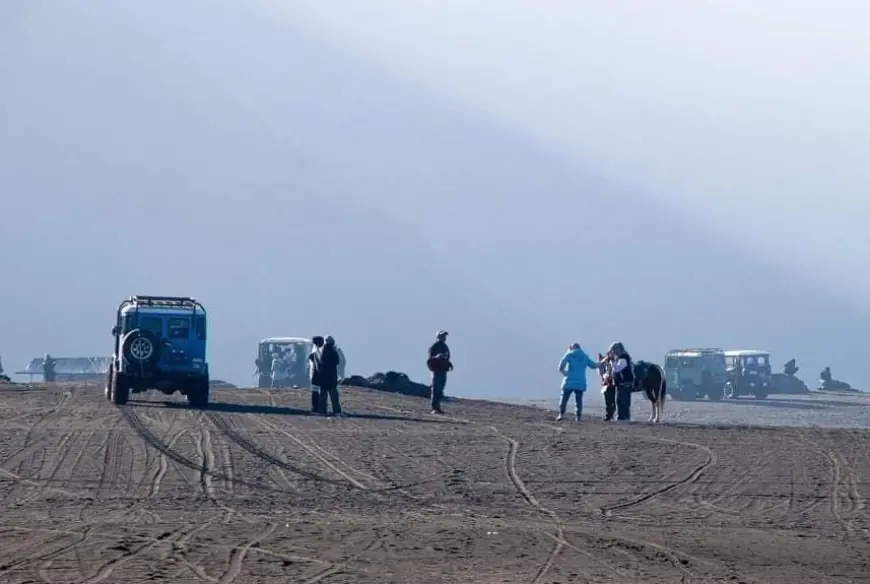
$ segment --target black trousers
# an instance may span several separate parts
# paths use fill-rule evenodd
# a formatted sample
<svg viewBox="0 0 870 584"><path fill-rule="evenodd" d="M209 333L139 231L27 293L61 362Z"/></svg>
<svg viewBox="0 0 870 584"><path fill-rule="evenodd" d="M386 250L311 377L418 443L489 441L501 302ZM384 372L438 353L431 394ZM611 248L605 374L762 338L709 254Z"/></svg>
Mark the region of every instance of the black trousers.
<svg viewBox="0 0 870 584"><path fill-rule="evenodd" d="M617 420L631 420L631 400L633 388L631 384L625 384L623 385L619 385L616 389L616 400Z"/></svg>
<svg viewBox="0 0 870 584"><path fill-rule="evenodd" d="M441 411L441 401L443 400L445 385L446 387L447 373L445 372L432 372L431 391L431 407L433 411Z"/></svg>
<svg viewBox="0 0 870 584"><path fill-rule="evenodd" d="M332 410L333 414L337 415L341 413L341 408L339 400L339 395L337 387L337 383L327 383L320 386L320 395L318 396L317 403L319 413L325 415L327 412L327 402L332 401Z"/></svg>
<svg viewBox="0 0 870 584"><path fill-rule="evenodd" d="M605 420L607 421L612 420L616 410L616 388L613 386L607 386L604 392L605 406Z"/></svg>
<svg viewBox="0 0 870 584"><path fill-rule="evenodd" d="M605 420L612 420L616 413L617 420L630 420L631 398L633 387L629 384L625 384L617 387L610 386L604 391L605 405Z"/></svg>

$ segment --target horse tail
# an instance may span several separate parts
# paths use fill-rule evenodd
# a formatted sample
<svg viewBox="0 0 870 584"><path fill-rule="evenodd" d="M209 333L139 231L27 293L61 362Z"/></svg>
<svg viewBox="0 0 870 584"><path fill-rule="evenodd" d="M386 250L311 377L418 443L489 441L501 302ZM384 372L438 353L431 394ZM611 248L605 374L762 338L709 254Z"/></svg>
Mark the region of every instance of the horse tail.
<svg viewBox="0 0 870 584"><path fill-rule="evenodd" d="M659 395L658 399L659 403L660 413L663 413L667 387L666 386L666 377L664 369L660 365L656 365L660 375L660 382Z"/></svg>

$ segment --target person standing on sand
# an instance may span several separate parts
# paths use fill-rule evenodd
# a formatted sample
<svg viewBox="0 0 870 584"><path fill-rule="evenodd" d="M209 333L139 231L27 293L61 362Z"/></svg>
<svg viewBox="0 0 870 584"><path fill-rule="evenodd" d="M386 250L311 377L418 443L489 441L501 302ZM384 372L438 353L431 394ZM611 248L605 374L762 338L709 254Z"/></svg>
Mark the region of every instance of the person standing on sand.
<svg viewBox="0 0 870 584"><path fill-rule="evenodd" d="M335 346L335 339L328 335L325 339L323 347L320 351L319 360L319 381L321 389L318 405L319 411L322 415L327 415L327 397L332 403L332 412L335 417L344 417L342 411L339 401L338 386L338 371L340 358Z"/></svg>
<svg viewBox="0 0 870 584"><path fill-rule="evenodd" d="M429 347L427 365L432 374L430 388L432 414L444 414L441 408L447 377L447 373L453 370L449 347L447 346L446 341L448 335L447 331L439 330L436 335L436 342Z"/></svg>
<svg viewBox="0 0 870 584"><path fill-rule="evenodd" d="M583 397L587 388L587 369L599 369L599 363L590 358L582 349L579 343L574 342L560 360L559 370L563 377L561 389L561 397L556 421L561 421L564 417L568 403L572 394L574 395L575 405L575 418L577 422L581 421L583 402Z"/></svg>
<svg viewBox="0 0 870 584"><path fill-rule="evenodd" d="M312 413L316 413L320 411L319 403L322 398L319 368L320 370L320 356L322 347L325 343L323 337L318 335L312 338L312 350L308 357L309 376L312 394L311 395L311 409Z"/></svg>
<svg viewBox="0 0 870 584"><path fill-rule="evenodd" d="M43 374L44 381L48 383L52 383L56 381L56 361L52 358L50 354L46 353L42 362Z"/></svg>
<svg viewBox="0 0 870 584"><path fill-rule="evenodd" d="M607 410L605 421L611 421L613 414L612 406L615 405L617 421L630 421L631 398L634 384L634 368L632 359L621 342L616 342L611 345L606 357L612 365L611 370L611 378L608 391L612 390L615 395L615 404L607 403Z"/></svg>

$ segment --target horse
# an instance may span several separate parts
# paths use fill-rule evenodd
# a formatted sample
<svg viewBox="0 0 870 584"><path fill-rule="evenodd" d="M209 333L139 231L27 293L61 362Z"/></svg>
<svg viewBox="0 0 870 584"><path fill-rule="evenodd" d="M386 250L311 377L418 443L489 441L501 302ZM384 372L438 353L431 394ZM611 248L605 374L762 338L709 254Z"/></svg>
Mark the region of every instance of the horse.
<svg viewBox="0 0 870 584"><path fill-rule="evenodd" d="M647 400L651 403L652 411L648 423L659 423L664 412L664 406L666 398L666 376L661 366L640 360L632 363L634 378L632 392L638 392L643 391ZM602 381L602 391L608 387L612 373L612 363L608 360L604 360L599 353L599 375Z"/></svg>

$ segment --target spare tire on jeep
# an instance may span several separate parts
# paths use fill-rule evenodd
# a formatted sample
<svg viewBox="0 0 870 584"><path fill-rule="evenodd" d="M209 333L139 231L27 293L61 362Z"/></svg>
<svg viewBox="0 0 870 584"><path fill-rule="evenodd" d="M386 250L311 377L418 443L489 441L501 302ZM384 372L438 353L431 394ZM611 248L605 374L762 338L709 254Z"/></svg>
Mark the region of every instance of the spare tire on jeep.
<svg viewBox="0 0 870 584"><path fill-rule="evenodd" d="M159 359L161 346L159 339L153 332L145 329L134 329L125 336L122 342L122 351L124 356L130 363L137 364L147 364L154 363Z"/></svg>

